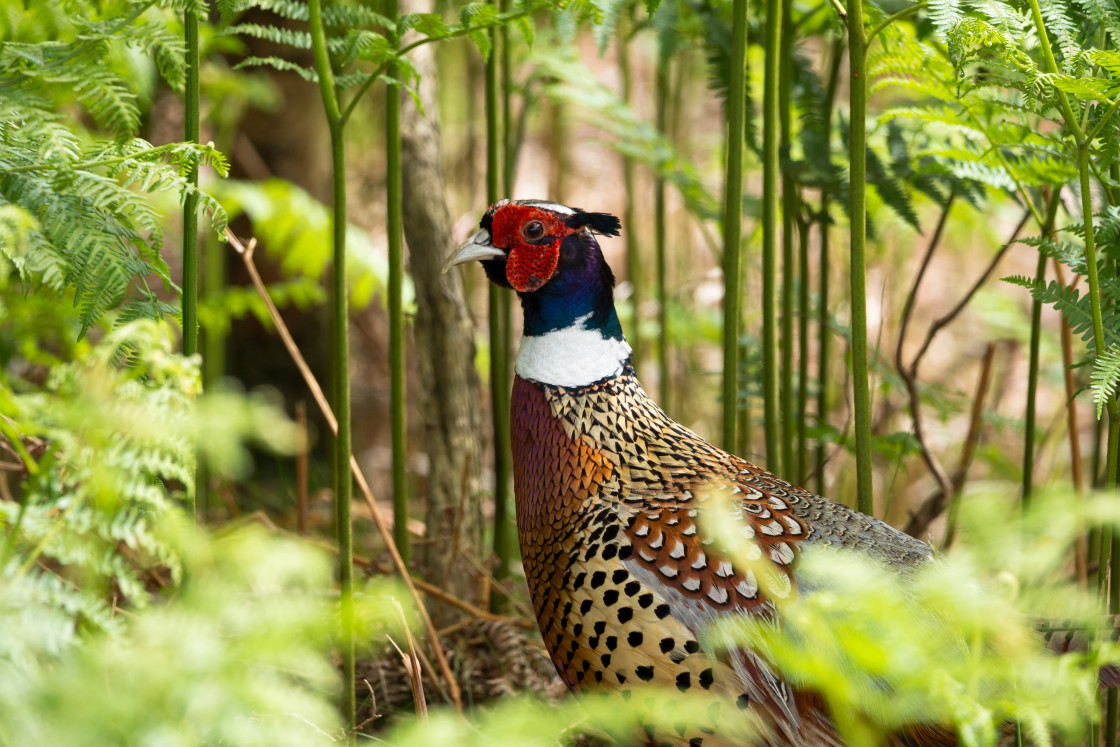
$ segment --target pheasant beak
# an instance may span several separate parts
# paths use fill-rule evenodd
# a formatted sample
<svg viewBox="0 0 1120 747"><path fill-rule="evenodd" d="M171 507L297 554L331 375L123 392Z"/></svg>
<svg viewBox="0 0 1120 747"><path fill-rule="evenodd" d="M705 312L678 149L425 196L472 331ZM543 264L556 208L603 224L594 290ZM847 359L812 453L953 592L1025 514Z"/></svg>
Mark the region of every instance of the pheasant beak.
<svg viewBox="0 0 1120 747"><path fill-rule="evenodd" d="M443 272L447 272L453 267L470 261L481 260L505 256L506 252L492 245L490 231L484 228L480 230L471 238L459 246L451 256L445 262Z"/></svg>

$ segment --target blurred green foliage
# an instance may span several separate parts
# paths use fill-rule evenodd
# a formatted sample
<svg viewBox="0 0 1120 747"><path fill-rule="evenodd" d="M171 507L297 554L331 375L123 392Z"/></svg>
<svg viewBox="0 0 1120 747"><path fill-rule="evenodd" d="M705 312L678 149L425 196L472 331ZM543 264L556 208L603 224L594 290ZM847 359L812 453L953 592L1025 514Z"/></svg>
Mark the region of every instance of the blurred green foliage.
<svg viewBox="0 0 1120 747"><path fill-rule="evenodd" d="M997 492L975 497L961 507L959 538L951 554L908 570L884 566L859 553L822 546L806 548L797 572L800 592L791 598L772 597L782 622L763 617L724 620L709 630L707 640L723 648L745 645L760 651L788 682L823 696L847 745L882 745L888 735L916 724L946 727L958 735L963 745L994 745L1017 722L1032 745L1070 744L1085 736L1086 726L1098 719L1097 668L1120 659L1120 648L1112 640L1113 625L1102 605L1069 580L1067 565L1073 541L1088 526L1116 526L1120 516L1114 498L1101 497L1088 504L1073 494L1062 492L1038 498L1024 514L1015 496ZM735 522L709 521L705 526L743 567L757 567L760 582L768 578L770 565L737 530ZM1081 648L1059 656L1046 647L1047 636L1075 632Z"/></svg>
<svg viewBox="0 0 1120 747"><path fill-rule="evenodd" d="M0 21L0 424L5 491L0 508L0 744L326 744L346 738L335 704L343 684L332 664L337 601L328 557L304 544L242 527L208 535L185 525L175 503L191 487L200 454L217 475L245 478L252 470L250 445L289 455L301 446L298 433L269 394L200 389L197 360L174 355L174 274L166 258L168 222L156 193L182 198L185 170L198 161L224 174L226 158L212 146L154 145L136 137L160 87L182 88L183 68L177 16L187 2L6 3ZM825 696L851 745L876 744L905 723L930 723L953 729L969 745L990 745L1014 721L1035 745L1079 739L1098 714L1094 670L1119 652L1091 636L1104 611L1067 579L1070 543L1089 525L1115 526L1118 518L1108 499L1038 498L1025 517L1013 497L967 491L952 555L903 576L838 552L806 552L800 572L806 592L780 604L784 624L744 620L706 633L713 642L754 647L789 681ZM868 59L872 90L892 105L873 123L869 164L876 222L914 229L952 193L977 207L986 199L1034 200L1074 179L1073 154L1058 113L1059 91L1071 96L1088 131L1102 201L1118 190L1117 53L1101 46L1120 43L1120 16L1108 2L1042 2L1062 70L1049 74L1040 65L1040 40L1023 6L1013 3L936 1L915 22L886 25ZM432 42L465 36L489 54L488 28L510 22L535 43L521 88L527 109L542 96L598 126L601 140L675 185L690 216L710 223L719 211L688 151L627 106L571 51L580 22L593 20L600 50L611 41L624 4L613 1L566 3L547 32L536 33L532 2L503 15L491 4L468 3L451 23L436 14L412 14L393 24L366 7L343 5L328 10L344 89L379 81L414 89L417 77L398 47L406 31ZM586 732L628 743L648 725L675 732L686 714L713 722L713 701L652 691L550 704L514 698L460 717L442 710L395 728L387 740L404 744L549 744ZM214 183L202 197L215 229L244 214L286 278L271 288L277 302L306 307L324 300L320 279L328 270L328 211L304 191L279 181ZM277 91L216 55L242 51L237 32L303 50L310 42L301 32L234 22L250 3L299 21L307 12L299 1L218 2L227 26L205 29L209 113L224 148L247 106L275 106ZM809 190L828 190L842 206L847 187L844 156L844 114L827 109L824 77L798 53L793 95L799 134L784 163ZM664 1L636 11L636 33L655 32L660 53L700 50L716 93L726 93L726 3ZM1106 204L1092 222L1100 248L1107 352L1094 361L1092 383L1099 413L1120 381L1116 267L1120 214ZM385 287L385 265L363 232L348 228L353 303L363 307ZM1087 272L1085 217L1073 211L1063 232L1024 241L1077 273ZM713 306L672 298L672 337L695 347L720 336ZM1086 340L1092 333L1088 295L1024 277L1012 280L1059 310ZM203 302L202 323L217 333L246 313L265 319L261 300L249 290L227 289ZM378 640L393 627L395 588L377 585L359 595L360 641ZM1057 658L1044 649L1038 618L1085 633L1086 650ZM910 431L878 434L873 444L884 459L899 467L917 451ZM954 391L920 382L921 400L946 421L969 403ZM981 314L987 329L1024 338L1025 316L992 303ZM827 12L799 8L802 34L828 40L837 24ZM1013 480L1020 466L996 445L979 449L992 475ZM310 68L278 56L245 60L315 78ZM902 382L882 363L877 370L884 399L902 390ZM746 393L756 370L755 340L743 334ZM830 309L826 334L848 337L842 315ZM882 22L896 8L868 3L871 24ZM823 422L816 432L849 443L838 428ZM403 69L400 81L383 78L390 61Z"/></svg>

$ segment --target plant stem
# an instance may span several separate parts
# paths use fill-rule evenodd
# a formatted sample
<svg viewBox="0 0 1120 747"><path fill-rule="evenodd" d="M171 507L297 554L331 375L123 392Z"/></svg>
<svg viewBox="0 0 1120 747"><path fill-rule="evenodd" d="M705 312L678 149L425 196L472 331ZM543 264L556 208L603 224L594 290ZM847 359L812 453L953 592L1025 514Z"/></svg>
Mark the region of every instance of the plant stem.
<svg viewBox="0 0 1120 747"><path fill-rule="evenodd" d="M730 85L726 104L727 136L723 224L724 254L723 391L723 446L730 450L735 448L739 396L738 375L741 286L741 243L742 173L745 103L746 0L733 0L732 44ZM768 407L776 407L776 378L774 384L774 402ZM768 4L776 4L777 0L768 0Z"/></svg>
<svg viewBox="0 0 1120 747"><path fill-rule="evenodd" d="M351 438L348 315L348 290L346 280L345 234L347 222L346 211L344 126L335 92L333 69L327 48L327 40L322 18L321 0L309 0L309 21L315 64L319 79L319 86L331 139L333 193L333 236L334 274L332 306L333 338L334 408L338 426L334 452L336 529L339 552L340 612L341 633L340 640L343 669L342 710L351 744L354 740L353 728L355 723L355 652L353 606L353 563L351 509L352 479L350 471ZM386 0L394 6L396 0Z"/></svg>
<svg viewBox="0 0 1120 747"><path fill-rule="evenodd" d="M1114 616L1120 611L1120 583L1117 578L1120 573L1120 547L1118 547L1118 532L1113 526L1102 531L1099 578L1102 583L1106 576L1104 572L1106 553L1110 554L1107 574L1110 584L1107 597L1109 613ZM1106 459L1105 490L1114 489L1117 484L1117 462L1120 445L1120 418L1113 398L1108 410L1108 430ZM1117 740L1118 716L1120 712L1120 699L1116 688L1110 688L1106 699L1105 734L1105 747L1115 747Z"/></svg>
<svg viewBox="0 0 1120 747"><path fill-rule="evenodd" d="M1036 298L1032 303L1028 364L1027 394L1024 432L1023 461L1021 480L1021 498L1024 509L1028 507L1033 493L1033 478L1035 439L1037 427L1037 393L1041 331L1041 321L1042 301ZM1035 276L1035 283L1043 283L1046 275L1046 255L1040 251Z"/></svg>
<svg viewBox="0 0 1120 747"><path fill-rule="evenodd" d="M1073 486L1079 500L1084 501L1085 493L1078 412L1076 402L1076 387L1073 368L1074 361L1072 332L1068 320L1063 316L1059 321L1066 403L1067 426L1070 448L1071 475ZM1084 529L1078 532L1075 544L1075 570L1079 585L1084 590L1088 589L1087 557L1087 539ZM1067 287L1062 264L1055 258L1053 262L1057 282L1063 288Z"/></svg>
<svg viewBox="0 0 1120 747"><path fill-rule="evenodd" d="M777 247L779 180L779 69L781 14L781 3L777 0L766 1L763 120L762 253L762 367L765 435L767 468L776 473L782 473L782 456L779 405L780 401L779 386L776 294L777 290Z"/></svg>
<svg viewBox="0 0 1120 747"><path fill-rule="evenodd" d="M743 392L738 408L735 451L736 454L745 454L750 452L752 431L750 398L747 393ZM742 343L739 347L739 359L738 363L740 376L746 376L749 369L749 362L750 346Z"/></svg>
<svg viewBox="0 0 1120 747"><path fill-rule="evenodd" d="M504 24L497 29L497 44L495 48L499 54L501 111L502 173L502 187L505 197L514 198L514 190L517 144L513 135L511 99L513 89L508 24ZM503 13L508 11L509 0L499 0L499 10ZM511 294L506 293L502 296L508 300ZM507 334L506 342L508 348L509 340Z"/></svg>
<svg viewBox="0 0 1120 747"><path fill-rule="evenodd" d="M829 327L830 309L829 305L830 275L830 193L828 189L822 190L819 222L820 248L818 291L819 316L818 321L818 389L817 412L818 426L824 426L827 421L830 403L829 394L830 386L829 369L832 331ZM844 47L844 38L838 35L832 45L825 109L826 113L825 151L831 155L832 133L831 121ZM817 492L823 494L826 486L825 466L826 458L824 446L818 445L816 455Z"/></svg>
<svg viewBox="0 0 1120 747"><path fill-rule="evenodd" d="M183 254L182 291L183 354L190 357L198 352L198 322L197 311L198 289L198 196L197 192L199 169L196 161L185 178L193 188L183 195L182 250ZM187 7L183 16L186 50L185 109L185 140L198 144L200 128L199 104L199 21L197 12ZM206 504L205 491L206 470L200 461L196 461L195 491L187 491L187 500L190 512L199 520L197 496L201 494L203 508Z"/></svg>
<svg viewBox="0 0 1120 747"><path fill-rule="evenodd" d="M508 578L512 547L509 529L508 509L510 500L508 487L510 478L509 384L508 379L509 353L509 295L490 283L489 293L490 382L494 439L494 550L498 564L495 570L495 578ZM504 149L499 107L499 57L492 48L485 70L485 100L487 147L487 160L486 185L488 203L493 204L500 199L500 183L504 176L501 164L501 157ZM495 41L496 34L491 30L491 42ZM499 604L496 597L492 601L495 607Z"/></svg>
<svg viewBox="0 0 1120 747"><path fill-rule="evenodd" d="M1035 299L1032 304L1031 330L1028 365L1028 386L1026 406L1023 462L1022 473L1022 501L1025 507L1029 505L1033 491L1033 478L1037 404L1036 400L1039 369L1039 357L1041 334L1041 321L1042 301ZM1055 190L1050 198L1045 216L1040 226L1041 235L1045 237L1052 234L1058 208L1061 203L1059 190ZM1036 283L1043 283L1046 272L1046 255L1040 251L1035 278Z"/></svg>
<svg viewBox="0 0 1120 747"><path fill-rule="evenodd" d="M796 478L798 484L802 484L808 477L808 434L809 366L810 283L809 235L808 221L799 221L799 260L798 337L799 346L798 371L798 393L797 452L798 456Z"/></svg>
<svg viewBox="0 0 1120 747"><path fill-rule="evenodd" d="M789 478L799 483L801 474L795 472L794 445L797 426L794 419L803 421L805 415L794 412L794 295L796 268L793 244L797 197L795 176L789 171L791 140L791 92L793 31L791 19L792 0L781 0L778 58L778 86L779 140L778 166L781 184L781 276L780 355L779 388L781 427L781 463Z"/></svg>
<svg viewBox="0 0 1120 747"><path fill-rule="evenodd" d="M1048 71L1053 74L1059 74L1061 71L1054 56L1047 31L1042 17L1038 0L1028 0L1032 16L1039 39ZM1082 139L1082 132L1065 91L1055 88L1066 126L1076 143L1080 143Z"/></svg>
<svg viewBox="0 0 1120 747"><path fill-rule="evenodd" d="M996 343L989 341L983 360L976 390L973 399L969 427L961 454L959 466L952 480L952 497L948 512L946 536L942 546L943 550L947 549L954 541L963 489L981 432L984 409L996 347Z"/></svg>
<svg viewBox="0 0 1120 747"><path fill-rule="evenodd" d="M669 354L668 302L666 282L666 189L665 180L658 169L655 178L655 209L654 220L656 267L656 297L658 312L659 343L658 348L659 392L659 404L664 410L669 411L669 387L670 383ZM656 103L656 126L661 133L666 133L668 125L669 77L669 55L659 48L655 81Z"/></svg>
<svg viewBox="0 0 1120 747"><path fill-rule="evenodd" d="M865 267L866 217L866 104L865 45L862 0L850 0L847 19L849 43L850 94L850 278L852 357L853 365L852 374L857 477L857 510L867 514L873 514L869 382L867 356Z"/></svg>
<svg viewBox="0 0 1120 747"><path fill-rule="evenodd" d="M471 26L461 27L442 36L424 37L399 48L394 58L398 60L414 49L431 43L444 41L483 31L491 32L496 28L507 26L510 22L528 17L535 11L534 7L514 13L501 15L489 21ZM346 107L342 115L342 124L346 124L353 113L358 102L378 78L387 72L393 61L387 61L367 75Z"/></svg>
<svg viewBox="0 0 1120 747"><path fill-rule="evenodd" d="M403 256L403 216L400 117L400 88L386 85L385 116L387 235L389 268L388 289L389 325L390 419L391 432L394 538L405 562L409 560L411 553L408 531L409 499L406 464L407 451L406 412L405 324L403 306L404 261ZM398 0L385 0L385 15L395 20L398 12ZM390 65L388 75L394 79L400 74L396 65Z"/></svg>
<svg viewBox="0 0 1120 747"><path fill-rule="evenodd" d="M349 468L389 554L393 565L408 589L427 633L429 645L457 712L462 713L460 689L445 657L439 637L426 608L417 591L418 583L414 581L396 545L387 524L355 457L351 453L348 458ZM321 386L315 378L268 293L252 258L257 240L251 239L246 247L227 227L226 237L229 244L240 256L258 294L264 304L283 343L321 412L331 432L337 436L339 432L339 422L331 408Z"/></svg>
<svg viewBox="0 0 1120 747"><path fill-rule="evenodd" d="M634 161L629 155L623 154L621 159L622 167L624 199L623 216L623 235L625 239L627 278L631 286L630 305L632 312L632 325L626 337L632 348L632 360L640 373L644 351L640 319L643 288L637 229L637 221L635 217L635 173ZM632 105L631 96L632 85L628 43L630 26L628 10L625 5L621 10L617 30L618 60L622 99L628 107Z"/></svg>

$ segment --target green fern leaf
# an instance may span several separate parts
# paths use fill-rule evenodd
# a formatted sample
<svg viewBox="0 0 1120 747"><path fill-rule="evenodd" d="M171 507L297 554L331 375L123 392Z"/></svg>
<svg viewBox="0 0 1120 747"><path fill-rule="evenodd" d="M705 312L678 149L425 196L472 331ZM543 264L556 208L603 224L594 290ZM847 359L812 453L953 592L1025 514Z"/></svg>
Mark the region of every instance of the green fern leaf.
<svg viewBox="0 0 1120 747"><path fill-rule="evenodd" d="M603 55L613 39L617 36L617 29L621 17L621 13L626 12L627 0L595 0L601 9L601 21L595 25L594 36L600 55Z"/></svg>
<svg viewBox="0 0 1120 747"><path fill-rule="evenodd" d="M895 174L887 169L874 149L867 147L866 161L867 182L873 186L881 199L908 224L916 230L920 231L919 221L908 193Z"/></svg>
<svg viewBox="0 0 1120 747"><path fill-rule="evenodd" d="M1082 49L1077 40L1078 34L1078 29L1067 13L1070 2L1059 0L1038 0L1040 10L1045 21L1047 32L1053 35L1057 41L1062 57L1062 65L1066 72L1073 72L1075 60L1081 55Z"/></svg>
<svg viewBox="0 0 1120 747"><path fill-rule="evenodd" d="M233 69L242 69L252 67L270 67L276 70L294 72L306 81L316 83L318 82L318 76L315 70L300 64L281 58L273 56L265 57L250 56L242 60Z"/></svg>
<svg viewBox="0 0 1120 747"><path fill-rule="evenodd" d="M939 37L944 42L948 42L951 30L963 16L959 0L931 0L927 5L930 18Z"/></svg>
<svg viewBox="0 0 1120 747"><path fill-rule="evenodd" d="M1113 345L1106 350L1103 355L1094 361L1091 376L1091 387L1093 394L1093 400L1096 407L1096 416L1099 421L1101 417L1105 406L1115 398L1118 384L1120 380L1120 346Z"/></svg>

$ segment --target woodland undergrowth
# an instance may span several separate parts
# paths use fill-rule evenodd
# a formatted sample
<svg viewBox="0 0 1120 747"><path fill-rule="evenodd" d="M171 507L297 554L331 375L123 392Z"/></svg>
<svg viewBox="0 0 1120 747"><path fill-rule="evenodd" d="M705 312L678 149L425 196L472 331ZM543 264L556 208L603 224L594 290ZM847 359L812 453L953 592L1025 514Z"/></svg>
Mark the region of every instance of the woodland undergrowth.
<svg viewBox="0 0 1120 747"><path fill-rule="evenodd" d="M1096 669L1119 655L1098 624L1120 610L1120 550L1116 544L1120 399L1120 12L1113 0L953 0L768 3L713 0L601 0L441 3L436 12L398 13L395 5L254 0L63 0L57 3L5 3L0 32L0 630L0 744L324 744L375 737L405 744L548 744L586 734L625 743L649 725L680 729L685 715L743 739L757 724L675 691L546 703L525 695L486 705L461 700L453 673L429 619L411 604L417 588L491 624L532 627L516 590L493 613L405 569L407 587L351 575L352 563L378 572L385 545L407 556L410 500L395 501L396 539L369 540L366 514L350 513L349 321L368 307L392 308L394 497L416 476L407 455L404 360L412 294L399 240L372 241L347 210L347 149L366 134L353 124L373 110L384 117L387 232L400 231L392 206L401 180L391 100L417 95L419 76L407 53L428 43L492 67L465 96L489 94L489 184L513 191L519 162L544 129L581 127L660 189L650 244L630 242L623 315L672 412L715 390L672 377L723 343L723 441L754 450L789 477L886 516L892 499L869 500L900 473L928 473L906 529L946 551L942 560L904 580L852 557L806 554L801 572L817 592L784 598L772 570L719 519L709 529L769 589L787 624L752 621L702 632L718 647L751 640L790 682L822 694L850 745L876 745L907 722L942 725L970 745L991 745L1012 731L1032 744L1115 744L1120 702L1096 691ZM200 371L214 359L182 352L180 340L193 336L197 272L193 218L174 217L181 204L198 204L211 257L221 257L230 221L244 219L279 266L264 293L288 312L332 310L331 384L339 437L320 471L336 496L337 538L289 536L291 507L239 521L212 520L247 494L274 492L277 506L302 487L274 489L253 468L307 459L308 433L286 414L292 392L253 391ZM1031 296L1034 323L1020 326L1031 362L1016 454L984 449L984 386L964 397L922 377L919 365L937 334L959 317L1011 247L1033 252L1038 272L1006 276L1003 290ZM228 180L245 110L275 104L274 75L291 75L317 85L330 134L332 206L283 180ZM1027 216L1015 233L983 249L987 269L932 324L916 358L902 355L927 271L947 231L1007 208ZM1046 339L1063 352L1064 410L1072 422L1083 399L1100 422L1084 479L1053 469L1043 481L1038 357ZM860 262L836 251L862 247L865 219L869 263L888 268L887 244L902 231L926 250L904 306L893 362L850 310L868 307ZM220 345L250 315L272 330L283 322L256 288L208 287L198 299L198 325ZM726 317L693 308L665 266L700 257L723 271ZM201 93L204 140L153 137L164 103ZM736 148L690 142L680 101L714 100ZM379 683L353 675L391 639L394 668L410 685L405 702L379 700ZM478 368L494 360L495 403L508 368L509 314L494 305ZM959 413L974 400L963 454L934 446L931 424ZM516 551L501 517L489 533L499 568L516 568ZM619 91L601 69L618 49L640 61ZM701 251L673 257L664 192L676 208L674 237L691 236ZM859 398L847 358L868 368L878 413ZM1044 644L1073 631L1082 646L1059 658ZM640 71L656 69L655 106L641 100ZM968 482L973 459L985 460L987 484ZM1062 329L1042 329L1042 306L1056 310ZM1073 425L1070 460L1081 474L1080 434ZM215 501L200 501L197 526L188 507L218 484ZM772 190L761 200L753 175L765 172ZM745 48L736 47L733 20L745 25ZM247 40L268 44L269 54L249 54ZM201 80L186 61L200 54ZM849 204L868 206L853 222ZM701 76L708 91L687 90Z"/></svg>

